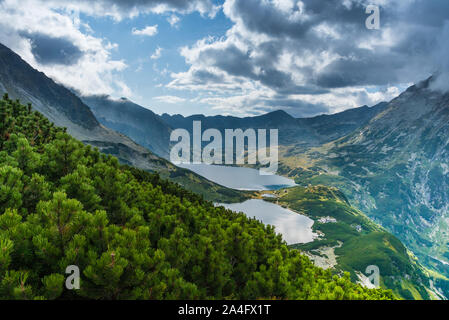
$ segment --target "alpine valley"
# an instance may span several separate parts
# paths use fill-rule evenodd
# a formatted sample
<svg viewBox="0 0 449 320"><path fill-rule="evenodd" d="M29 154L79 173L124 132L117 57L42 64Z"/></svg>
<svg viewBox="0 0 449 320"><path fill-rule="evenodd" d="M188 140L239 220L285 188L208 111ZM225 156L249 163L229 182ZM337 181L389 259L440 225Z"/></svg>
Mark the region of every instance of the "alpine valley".
<svg viewBox="0 0 449 320"><path fill-rule="evenodd" d="M58 286L57 270L53 270L42 287L36 279L44 274L49 262L34 252L33 245L52 250L59 262L69 260L77 245L85 249L86 280L92 287L79 294L89 298L278 298L295 299L360 298L445 299L449 292L449 94L432 90L433 77L413 86L392 101L312 118L295 118L282 110L255 117L159 115L124 98L116 100L108 96L82 96L60 85L33 68L7 47L0 45L0 93L8 93L2 103L2 140L0 176L6 187L13 175L26 177L46 188L45 195L22 209L22 201L6 201L19 185L0 189L1 208L6 212L0 219L0 233L6 225L14 225L14 232L0 234L1 244L18 240L17 250L26 256L0 255L0 272L4 272L3 261L20 271L28 268L37 288L29 296L59 298L51 286ZM192 121L201 121L203 129L279 129L280 157L279 174L297 182L295 187L262 191L241 191L228 188L169 162L171 131L180 128L192 131ZM313 220L313 231L318 235L312 242L287 246L271 228L223 208L215 207L213 203L236 203L257 198L277 204ZM110 244L98 239L98 245L107 248L115 241L121 245L130 237L133 254L103 251L86 247L86 243L96 243L95 232L83 234L52 247L52 236L44 232L43 225L53 223L52 217L40 221L39 215L56 209L60 204L81 212L84 220L106 228L106 213L110 223L108 233L117 235ZM140 281L154 281L143 276L151 269L160 279L160 283L152 283L155 292L117 290L101 285L94 273L110 262L120 264L122 271L138 264L136 274L116 283L126 289L129 283L146 288ZM65 142L85 156L62 177L51 157ZM99 197L77 198L80 193L70 182L78 177L90 182L102 192L93 192ZM365 272L372 264L380 268L380 286L391 291L373 290ZM121 182L130 188L125 198L121 190L114 193L94 177L96 168L119 190ZM32 165L20 162L20 150L28 150L38 161ZM147 256L137 257L141 239L149 235ZM27 254L39 256L39 270L33 270ZM117 158L121 165L108 158L98 158L97 151ZM49 132L42 141L32 138L36 130L38 135ZM41 172L47 166L54 171L49 177ZM39 236L28 239L31 230L40 231ZM36 116L22 104L28 104L36 111ZM25 222L22 230L19 222L21 213ZM206 253L195 253L197 248L204 248ZM138 196L133 197L132 190L139 190ZM96 149L79 145L77 140ZM90 217L88 209L96 213Z"/></svg>

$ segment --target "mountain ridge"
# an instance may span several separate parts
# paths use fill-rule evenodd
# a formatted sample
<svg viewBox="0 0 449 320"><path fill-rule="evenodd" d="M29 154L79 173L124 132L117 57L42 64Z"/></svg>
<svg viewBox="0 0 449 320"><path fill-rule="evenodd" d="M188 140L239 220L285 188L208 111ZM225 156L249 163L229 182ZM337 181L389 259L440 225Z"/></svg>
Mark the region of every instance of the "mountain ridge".
<svg viewBox="0 0 449 320"><path fill-rule="evenodd" d="M122 163L142 168L151 171L156 171L165 170L162 176L168 178L175 182L179 178L184 178L189 175L189 177L180 181L186 183L186 180L192 184L187 187L191 190L201 194L205 189L225 194L227 198L242 201L244 195L228 189L221 190L217 190L217 185L206 181L186 170L177 169L167 161L158 157L151 152L141 146L137 145L134 141L125 136L107 128L103 125L97 122L91 122L86 126L82 126L82 123L76 124L72 121L71 112L64 112L64 104L59 104L55 101L50 107L54 109L54 112L49 114L57 118L60 124L70 120L68 131L75 135L83 137L82 141L87 144L94 146L104 153L116 156ZM285 127L290 126L295 129L297 119L290 116L286 113L281 111L276 112L256 118L249 118L250 124L259 123L267 125L267 118L271 121L268 125L276 125L287 119L292 123L284 123ZM30 89L26 90L29 86L25 84L16 83L9 81L15 85L16 90L12 96L17 99L22 95L26 98L32 97L44 106L47 100L37 94L40 93ZM119 103L127 104L127 108L135 108L140 112L142 108L126 99L120 99ZM53 82L48 82L63 94L71 91L60 86ZM3 89L8 89L9 84L5 79L4 74L0 86ZM94 113L88 107L85 117L96 119ZM33 69L33 74L40 79L41 77L45 80L45 75ZM82 110L86 111L86 105L81 102ZM352 124L358 127L360 118L359 120ZM22 64L29 66L22 60L18 60ZM356 114L366 109L356 110ZM155 114L153 120L158 120ZM346 122L349 118L343 117ZM198 186L204 187L197 190ZM42 110L49 112L47 108ZM350 118L349 122L355 122ZM204 117L206 120L211 118Z"/></svg>
<svg viewBox="0 0 449 320"><path fill-rule="evenodd" d="M115 156L122 162L152 172L160 172L163 177L186 186L190 186L197 192L212 200L229 201L248 197L244 193L228 189L199 176L188 170L177 167L137 143L132 138L111 129L97 121L96 117L89 107L81 101L81 99L70 90L50 79L43 73L33 68L18 55L5 46L0 44L0 90L0 94L7 93L11 99L18 99L25 103L31 103L33 108L41 113L57 126L67 128L67 132L77 139L99 149L101 152Z"/></svg>
<svg viewBox="0 0 449 320"><path fill-rule="evenodd" d="M45 76L45 74L34 69L24 61L21 57L5 46L0 43L0 78L1 88L11 96L23 97L24 102L33 103L33 107L39 111L48 114L49 119L60 122L61 115L65 116L70 121L82 127L89 129L93 129L100 125L88 107L83 104L77 96L61 86L57 84L51 79ZM47 101L39 101L35 96L45 96ZM51 108L48 106L56 106L64 104L64 108ZM26 86L27 90L19 87Z"/></svg>
<svg viewBox="0 0 449 320"><path fill-rule="evenodd" d="M120 164L117 158L104 155L70 136L64 128L57 127L41 114L5 96L0 101L0 196L0 238L1 242L0 271L0 299L5 300L218 300L252 300L273 298L288 300L326 299L341 300L396 299L391 290L369 289L350 281L349 273L339 277L314 265L309 259L296 250L290 250L274 229L246 216L215 205L173 183L161 179L158 175ZM67 285L67 266L78 271L79 287L75 290Z"/></svg>
<svg viewBox="0 0 449 320"><path fill-rule="evenodd" d="M203 114L197 114L186 116L178 114L170 115L166 113L159 115L155 113L149 108L137 104L126 98L112 99L108 96L80 96L82 101L89 106L99 121L104 125L130 137L159 156L168 159L170 151L170 134L173 129L184 129L192 133L193 121L201 121L203 130L211 128L217 129L223 133L225 129L279 129L279 145L319 145L342 137L364 125L373 117L384 110L387 103L383 102L371 107L365 106L344 111L340 113L329 115L321 115L310 118L295 118L283 110L277 110L258 116L242 117L215 115L217 116L207 116Z"/></svg>
<svg viewBox="0 0 449 320"><path fill-rule="evenodd" d="M281 159L281 163L290 168L283 174L296 176L298 183L315 185L323 184L337 187L348 195L352 205L364 212L373 220L386 228L412 250L422 264L447 276L449 272L447 266L449 259L449 226L448 222L449 202L449 94L432 90L433 76L410 87L390 102L386 108L370 120L367 124L348 135L322 146L303 151L303 155L295 155L298 164L300 159L305 166L294 169L293 159Z"/></svg>
<svg viewBox="0 0 449 320"><path fill-rule="evenodd" d="M105 95L100 95L96 96L80 96L81 100L90 108L95 116L102 124L127 136L131 137L139 144L147 148L156 154L164 158L168 159L168 149L170 129L160 118L160 117L150 110L142 107L125 98L117 99L113 99L109 96Z"/></svg>

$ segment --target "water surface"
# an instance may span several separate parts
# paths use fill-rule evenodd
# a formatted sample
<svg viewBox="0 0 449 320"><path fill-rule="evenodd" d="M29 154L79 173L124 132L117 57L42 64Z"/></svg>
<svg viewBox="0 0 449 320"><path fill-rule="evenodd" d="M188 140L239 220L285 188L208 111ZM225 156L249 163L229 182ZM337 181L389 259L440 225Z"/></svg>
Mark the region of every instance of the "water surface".
<svg viewBox="0 0 449 320"><path fill-rule="evenodd" d="M312 219L289 210L273 203L258 199L252 199L242 203L232 204L218 204L236 212L242 212L251 218L255 218L266 224L274 226L277 233L282 234L284 240L289 244L295 244L312 242L317 236L312 229L314 222Z"/></svg>
<svg viewBox="0 0 449 320"><path fill-rule="evenodd" d="M295 186L295 182L290 179L276 175L266 176L259 174L259 170L249 168L211 165L203 164L181 164L180 167L188 169L204 177L209 180L226 187L238 190L252 190L256 191L269 190L277 190L283 188Z"/></svg>

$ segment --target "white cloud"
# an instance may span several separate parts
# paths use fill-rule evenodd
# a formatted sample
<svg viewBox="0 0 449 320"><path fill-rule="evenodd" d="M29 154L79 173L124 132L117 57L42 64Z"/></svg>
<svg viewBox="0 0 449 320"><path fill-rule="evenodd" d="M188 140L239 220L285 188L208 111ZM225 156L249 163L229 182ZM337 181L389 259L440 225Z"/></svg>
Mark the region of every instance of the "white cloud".
<svg viewBox="0 0 449 320"><path fill-rule="evenodd" d="M176 96L172 96L166 95L168 96L158 96L153 98L153 100L166 103L173 104L181 103L186 101L186 99Z"/></svg>
<svg viewBox="0 0 449 320"><path fill-rule="evenodd" d="M135 28L132 29L132 33L133 35L142 36L148 36L150 37L156 35L158 32L158 25L154 25L152 26L148 26L140 30Z"/></svg>
<svg viewBox="0 0 449 320"><path fill-rule="evenodd" d="M128 18L134 18L138 16L151 13L160 14L170 13L189 14L195 12L199 12L202 16L206 16L211 18L215 17L217 13L220 9L220 5L215 5L212 0L122 0L34 0L35 3L61 10L68 10L81 12L91 16L107 16L119 21Z"/></svg>
<svg viewBox="0 0 449 320"><path fill-rule="evenodd" d="M181 48L180 52L188 66L188 70L171 74L172 80L165 86L170 89L189 90L198 94L198 101L226 113L249 114L280 107L298 115L328 112L332 113L363 105L371 105L390 100L397 96L406 84L427 77L436 59L429 59L428 50L434 49L432 43L438 42L442 21L448 18L439 13L439 21L433 17L434 13L419 16L410 4L429 10L426 1L420 0L401 1L397 0L348 0L343 3L337 0L294 0L226 0L223 5L223 13L232 21L233 25L222 38L209 37L199 40L193 45ZM384 10L381 29L373 33L364 27L366 16L363 9L368 2L381 5ZM449 6L446 1L435 0L442 11Z"/></svg>
<svg viewBox="0 0 449 320"><path fill-rule="evenodd" d="M209 105L218 111L242 114L260 113L275 108L281 108L306 115L321 111L336 112L366 104L370 105L395 97L403 83L422 79L433 62L440 61L440 69L447 70L447 34L441 34L441 19L447 19L448 1L434 0L435 7L426 5L427 1L419 0L336 0L225 0L222 9L233 25L221 38L208 37L197 41L194 45L181 48L180 53L187 65L187 69L171 74L171 81L164 87L195 93L197 102ZM117 45L95 35L87 24L82 22L79 13L97 17L106 16L119 20L149 13L164 14L171 25L177 27L181 15L196 12L204 16L214 17L221 7L211 0L101 0L97 1L81 0L0 0L0 41L17 52L34 67L44 72L58 81L86 93L103 93L129 96L131 92L118 75L127 67L125 61L112 58L112 53L118 49ZM34 42L26 34L41 34L54 39L68 39L82 54L69 65L42 63L33 53ZM382 5L381 30L370 32L363 27L366 16L361 8L368 2ZM139 36L153 36L158 33L158 25L132 29L132 34ZM174 103L186 101L176 96L161 96L154 99ZM162 49L158 48L149 57L154 60L161 57ZM417 6L414 16L410 4ZM153 66L163 76L168 70L159 71Z"/></svg>
<svg viewBox="0 0 449 320"><path fill-rule="evenodd" d="M105 94L130 95L130 89L122 82L117 80L117 73L128 67L123 60L115 60L111 58L111 52L117 49L117 45L106 40L90 35L88 26L84 25L75 12L59 12L44 4L35 1L25 0L18 3L13 0L5 0L0 3L0 42L7 46L17 53L32 66L65 86L79 90L82 94ZM50 39L64 39L70 41L82 54L73 65L53 64L42 64L38 62L32 52L32 41L23 33L44 35Z"/></svg>
<svg viewBox="0 0 449 320"><path fill-rule="evenodd" d="M151 56L150 58L154 60L156 60L160 58L162 54L163 49L159 47L155 50L155 51Z"/></svg>
<svg viewBox="0 0 449 320"><path fill-rule="evenodd" d="M173 27L177 25L179 23L180 19L177 15L174 14L172 15L171 16L167 18L168 23Z"/></svg>
<svg viewBox="0 0 449 320"><path fill-rule="evenodd" d="M214 110L224 115L247 116L264 113L280 109L283 109L295 116L302 117L307 117L325 113L336 113L341 112L350 108L355 108L365 105L372 106L384 101L389 101L396 97L400 94L401 90L396 87L391 87L381 90L375 90L371 92L373 88L365 88L359 87L334 89L330 92L326 94L314 95L297 95L293 94L280 97L275 91L261 87L252 89L239 94L219 94L212 92L201 96L191 101L208 105Z"/></svg>

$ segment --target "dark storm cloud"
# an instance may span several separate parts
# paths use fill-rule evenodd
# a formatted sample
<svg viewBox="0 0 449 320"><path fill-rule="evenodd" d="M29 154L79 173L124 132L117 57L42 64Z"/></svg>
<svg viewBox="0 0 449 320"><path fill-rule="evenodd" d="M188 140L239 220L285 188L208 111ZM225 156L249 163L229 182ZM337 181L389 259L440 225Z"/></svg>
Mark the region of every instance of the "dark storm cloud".
<svg viewBox="0 0 449 320"><path fill-rule="evenodd" d="M364 27L366 14L365 13L366 5L359 3L355 3L349 8L345 6L341 0L331 0L321 1L313 0L303 1L304 5L303 8L297 6L293 8L288 13L278 10L273 10L273 3L257 0L236 0L232 9L233 16L238 18L246 27L248 30L278 37L281 36L288 36L294 38L303 38L311 28L322 22L337 23L343 22L347 25L360 27ZM298 18L301 12L307 14L307 19L296 19L295 14Z"/></svg>
<svg viewBox="0 0 449 320"><path fill-rule="evenodd" d="M249 52L243 52L233 45L229 45L226 49L213 49L202 52L200 59L203 59L211 61L213 65L225 71L230 75L239 76L254 77L254 70L249 57Z"/></svg>
<svg viewBox="0 0 449 320"><path fill-rule="evenodd" d="M203 70L198 70L193 72L193 76L196 81L196 85L211 83L220 83L224 81L224 80L223 76L217 75L213 73Z"/></svg>
<svg viewBox="0 0 449 320"><path fill-rule="evenodd" d="M359 86L374 85L379 86L394 83L399 81L396 74L390 70L400 69L403 64L401 55L389 55L385 56L381 54L375 55L369 52L365 54L360 53L358 59L338 59L325 68L325 71L317 75L316 83L319 87L328 88L340 88L352 86Z"/></svg>
<svg viewBox="0 0 449 320"><path fill-rule="evenodd" d="M249 78L271 88L275 88L279 92L286 94L314 94L328 92L325 90L311 86L299 86L295 84L290 74L277 70L273 63L276 62L280 54L279 48L277 48L275 42L271 43L266 42L258 48L259 56L252 60L250 51L246 52L242 51L233 44L223 49L209 49L201 52L199 59L203 61L208 61L209 64L222 70L228 74L237 77ZM202 80L209 78L215 83L218 77L212 77L211 73L204 71L202 75L196 72L196 75L202 76Z"/></svg>
<svg viewBox="0 0 449 320"><path fill-rule="evenodd" d="M404 12L405 16L404 18L416 24L424 26L428 26L439 27L443 26L444 22L449 20L449 1L445 0L417 0Z"/></svg>
<svg viewBox="0 0 449 320"><path fill-rule="evenodd" d="M370 30L364 25L369 15L366 11L368 5L382 1L370 0L311 0L293 1L226 0L223 6L224 14L235 24L223 39L212 42L202 42L190 51L183 52L194 70L207 70L212 73L226 74L236 81L255 83L276 92L278 97L265 100L254 100L253 110L260 108L283 108L294 114L309 115L325 112L335 105L332 96L339 100L338 105L340 110L346 97L350 103L378 103L374 99L392 98L395 88L372 95L362 87L386 88L397 87L426 78L436 70L449 68L449 63L444 63L448 56L447 45L442 45L442 34L445 23L449 23L449 0L391 0L380 5L380 30ZM303 97L314 103L299 100L298 95L321 95L326 93L330 94L316 98ZM194 77L183 81L196 83L195 74L190 73Z"/></svg>
<svg viewBox="0 0 449 320"><path fill-rule="evenodd" d="M118 7L121 13L125 14L125 15L131 12L138 12L150 10L163 7L164 10L173 11L177 11L183 13L189 13L194 11L198 11L202 14L214 14L217 9L217 5L215 5L216 0L95 0L95 5L101 5L106 12L113 6ZM64 3L69 5L84 4L92 4L93 0L52 0L60 5ZM103 13L99 12L97 13L101 15Z"/></svg>
<svg viewBox="0 0 449 320"><path fill-rule="evenodd" d="M31 40L31 50L37 62L44 65L53 65L57 64L70 65L76 64L83 55L83 52L69 40L62 38L54 38L43 34L36 33L32 34L23 34L21 35Z"/></svg>
<svg viewBox="0 0 449 320"><path fill-rule="evenodd" d="M391 1L381 8L381 30L368 30L365 26L365 21L368 16L365 11L366 7L371 1L362 0L349 2L333 0L322 1L312 0L302 0L303 6L295 6L286 10L277 9L272 3L256 0L233 0L227 11L233 21L249 31L270 36L269 43L258 44L254 51L263 52L263 59L241 59L239 70L253 70L258 67L266 70L267 77L260 76L258 81L271 88L277 90L287 87L291 87L288 75L272 69L272 65L277 61L282 49L301 57L308 51L316 55L324 51L333 53L341 57L319 71L306 67L295 70L307 78L307 83L326 89L354 86L383 85L409 81L408 76L415 71L416 76L425 77L436 69L439 62L431 59L431 53L438 45L440 34L445 21L449 21L449 0L418 0L407 3L399 1ZM330 30L338 33L339 37L335 38L319 37L315 31L321 24L326 24ZM393 40L382 39L382 31L387 28L391 29ZM373 45L371 49L361 48L360 44L364 41ZM303 19L295 15L302 10ZM255 78L249 72L248 77ZM376 40L381 43L376 46Z"/></svg>
<svg viewBox="0 0 449 320"><path fill-rule="evenodd" d="M207 5L211 5L211 2L208 0L199 0L195 1L189 0L101 0L104 2L117 5L124 8L144 7L148 6L149 7L154 7L162 4L177 9L188 9L194 2L201 3Z"/></svg>
<svg viewBox="0 0 449 320"><path fill-rule="evenodd" d="M278 38L285 36L298 39L307 38L310 30L323 22L327 23L337 29L347 31L351 33L355 30L358 35L369 34L373 32L365 28L365 23L367 16L366 7L376 1L366 0L354 0L348 1L349 5L345 5L345 0L302 0L303 5L294 7L287 12L275 8L273 2L256 0L232 0L233 4L230 12L233 19L242 23L248 30L273 36ZM412 4L401 9L396 7L401 0L392 0L384 6L379 6L382 24L387 25L408 20L412 24L436 25L441 26L443 21L448 19L449 2L445 0L415 0ZM298 18L301 13L308 16L304 19Z"/></svg>
<svg viewBox="0 0 449 320"><path fill-rule="evenodd" d="M312 24L313 23L308 22L288 23L284 14L280 12L273 11L271 5L266 5L257 0L247 0L243 1L235 1L235 4L233 8L233 15L243 22L250 31L268 34L269 35L274 35L278 36L284 34L300 37L305 33ZM299 13L299 9L296 9L297 13Z"/></svg>

